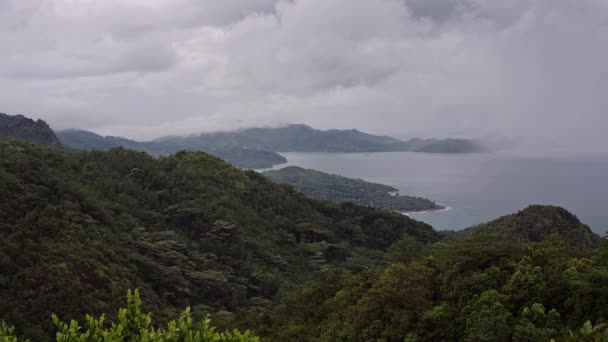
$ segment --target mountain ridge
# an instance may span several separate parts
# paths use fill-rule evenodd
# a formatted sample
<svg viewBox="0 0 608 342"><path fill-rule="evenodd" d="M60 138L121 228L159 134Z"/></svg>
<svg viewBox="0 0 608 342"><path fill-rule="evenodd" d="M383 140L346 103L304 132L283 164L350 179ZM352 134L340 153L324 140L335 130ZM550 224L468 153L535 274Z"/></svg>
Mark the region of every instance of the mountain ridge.
<svg viewBox="0 0 608 342"><path fill-rule="evenodd" d="M61 148L62 146L61 142L50 127L45 121L40 119L34 120L25 116L20 114L16 115L11 115L3 113L0 113L0 137L13 137L23 141L32 142L38 144L57 148Z"/></svg>
<svg viewBox="0 0 608 342"><path fill-rule="evenodd" d="M221 147L231 146L246 147L278 152L342 152L346 153L359 152L411 152L434 153L469 153L482 152L484 149L481 144L473 140L452 138L442 139L424 139L414 138L404 141L388 136L367 134L356 129L346 130L333 129L327 130L318 130L304 124L291 124L280 127L261 127L245 128L238 130L196 134L182 137L171 136L156 138L153 142L168 143L177 143L194 146Z"/></svg>
<svg viewBox="0 0 608 342"><path fill-rule="evenodd" d="M122 147L148 153L154 156L169 155L184 150L207 152L227 161L232 164L238 167L255 169L268 168L288 162L285 158L277 153L255 149L250 149L238 147L210 148L202 146L185 146L179 143L162 143L154 141L145 142L135 141L127 138L112 136L102 136L90 131L74 129L57 131L58 137L65 145L75 149L90 150L107 150L118 147Z"/></svg>

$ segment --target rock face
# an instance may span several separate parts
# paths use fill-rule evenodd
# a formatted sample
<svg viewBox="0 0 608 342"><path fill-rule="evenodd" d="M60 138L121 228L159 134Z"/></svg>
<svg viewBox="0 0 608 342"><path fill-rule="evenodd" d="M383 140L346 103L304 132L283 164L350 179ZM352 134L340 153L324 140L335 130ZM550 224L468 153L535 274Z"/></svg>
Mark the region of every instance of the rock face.
<svg viewBox="0 0 608 342"><path fill-rule="evenodd" d="M48 124L42 120L35 121L22 115L11 115L0 113L0 137L13 137L25 141L31 142L42 145L60 148L62 144Z"/></svg>

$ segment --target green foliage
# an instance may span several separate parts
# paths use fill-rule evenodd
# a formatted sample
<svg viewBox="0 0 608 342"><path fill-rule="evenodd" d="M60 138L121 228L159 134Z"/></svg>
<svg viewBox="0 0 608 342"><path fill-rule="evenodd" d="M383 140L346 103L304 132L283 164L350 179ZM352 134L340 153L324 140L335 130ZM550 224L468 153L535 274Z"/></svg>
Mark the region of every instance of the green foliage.
<svg viewBox="0 0 608 342"><path fill-rule="evenodd" d="M61 340L70 341L228 341L255 340L251 333L219 332L210 325L209 317L220 330L226 327L251 328L261 337L279 341L425 341L448 340L493 341L573 340L602 341L607 327L586 322L605 322L608 318L608 248L571 215L557 208L536 206L498 220L466 238L447 237L443 239L427 225L390 212L345 203L339 204L308 199L288 186L277 185L258 173L238 170L207 154L182 152L158 160L139 152L117 149L106 152L64 152L6 139L0 139L0 294L0 320L13 323L15 328L0 324L0 342L15 342L17 336L37 341ZM118 298L130 288L140 288L147 294L143 304L137 293L129 295L126 309ZM48 320L52 312L59 314Z"/></svg>
<svg viewBox="0 0 608 342"><path fill-rule="evenodd" d="M588 320L606 321L608 305L608 269L603 262L601 249L587 252L589 257L580 257L580 251L571 250L560 238L554 236L535 243L518 242L502 238L500 234L480 234L462 239L447 239L426 247L424 253L417 253L410 239L406 237L389 248L387 259L401 261L383 269L354 275L345 273L331 279L324 278L312 281L283 299L271 315L274 324L264 334L279 340L295 340L297 336L314 341L365 341L369 340L412 341L462 340L471 341L547 341L552 338L559 340L564 333ZM591 329L573 330L572 334L577 338L584 332L597 337L602 327ZM287 331L292 331L292 335L283 335ZM314 314L294 314L301 312Z"/></svg>
<svg viewBox="0 0 608 342"><path fill-rule="evenodd" d="M531 342L538 341L547 341L552 337L557 335L561 325L560 316L555 309L551 309L547 314L543 305L535 302L531 307L524 307L520 316L514 328L513 341L527 341Z"/></svg>
<svg viewBox="0 0 608 342"><path fill-rule="evenodd" d="M72 320L67 323L60 320L57 315L52 314L52 320L56 328L55 341L60 342L109 342L130 341L153 342L258 342L259 338L255 336L249 331L242 333L237 330L222 332L218 332L215 327L211 326L209 318L204 318L198 327L194 326L189 307L181 313L177 321L173 320L169 321L165 327L154 327L152 324L151 313L143 313L138 289L133 294L129 289L127 297L127 308L119 309L117 322L107 322L103 314L98 319L86 314L86 330L77 320ZM14 335L14 328L8 326L3 322L0 328L0 342L16 342L20 340Z"/></svg>
<svg viewBox="0 0 608 342"><path fill-rule="evenodd" d="M586 321L581 327L575 330L568 330L564 335L557 339L551 341L568 342L604 342L608 341L608 324L604 323L600 324L594 326L590 321Z"/></svg>
<svg viewBox="0 0 608 342"><path fill-rule="evenodd" d="M282 293L311 277L315 272L334 269L357 271L385 265L384 251L394 242L409 235L422 243L437 241L439 236L431 227L398 214L347 204L324 203L306 198L289 187L278 185L255 172L239 170L205 153L182 152L170 157L155 159L143 153L121 149L104 152L70 152L53 150L0 138L0 254L0 319L14 323L17 333L36 341L47 341L54 326L48 319L51 311L69 319L82 320L84 311L95 315L115 311L121 304L120 295L130 288L139 288L146 293L147 305L160 323L166 322L184 307L190 306L195 320L210 314L219 326L257 327L265 308Z"/></svg>
<svg viewBox="0 0 608 342"><path fill-rule="evenodd" d="M6 322L2 321L0 324L0 342L18 342L19 340L17 336L15 334L15 327L13 326L9 326Z"/></svg>
<svg viewBox="0 0 608 342"><path fill-rule="evenodd" d="M589 227L583 224L572 214L562 208L553 206L533 205L515 214L505 216L491 222L473 228L476 234L499 234L505 238L518 242L540 242L552 236L557 236L561 238L574 250L583 251L598 248L603 240L591 231Z"/></svg>
<svg viewBox="0 0 608 342"><path fill-rule="evenodd" d="M507 299L494 290L489 290L482 293L463 309L462 315L465 321L464 341L508 341L511 333L511 327L512 315L506 308L503 303Z"/></svg>
<svg viewBox="0 0 608 342"><path fill-rule="evenodd" d="M360 179L353 179L309 169L304 169L299 167L291 166L278 170L267 171L262 173L277 182L291 185L309 197L340 202L351 202L356 204L377 207L399 211L416 211L442 209L443 208L432 201L423 198L399 195L397 189L385 185L367 182Z"/></svg>

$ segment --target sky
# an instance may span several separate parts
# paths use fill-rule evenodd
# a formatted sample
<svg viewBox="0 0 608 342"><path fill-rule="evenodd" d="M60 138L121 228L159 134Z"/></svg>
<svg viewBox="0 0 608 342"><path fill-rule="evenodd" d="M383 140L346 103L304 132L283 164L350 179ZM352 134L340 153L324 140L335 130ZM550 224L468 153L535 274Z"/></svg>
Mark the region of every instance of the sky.
<svg viewBox="0 0 608 342"><path fill-rule="evenodd" d="M113 0L0 0L0 112L45 119L55 129L79 128L142 140L165 136L251 127L304 123L317 128L356 129L399 137L487 137L604 149L608 124L608 0L597 0Z"/></svg>

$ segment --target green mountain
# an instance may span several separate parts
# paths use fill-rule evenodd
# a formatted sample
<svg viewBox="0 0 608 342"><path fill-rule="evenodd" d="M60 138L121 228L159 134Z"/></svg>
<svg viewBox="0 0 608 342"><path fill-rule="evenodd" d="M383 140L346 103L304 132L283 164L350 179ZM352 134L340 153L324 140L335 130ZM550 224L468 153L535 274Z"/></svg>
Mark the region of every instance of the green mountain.
<svg viewBox="0 0 608 342"><path fill-rule="evenodd" d="M386 257L394 263L387 267L363 272L325 272L281 298L270 314L269 323L263 333L269 340L286 341L584 341L608 341L608 243L595 235L564 209L550 206L533 206L480 227L475 234L465 238L447 238L433 245L420 246L406 237L387 249Z"/></svg>
<svg viewBox="0 0 608 342"><path fill-rule="evenodd" d="M12 138L0 138L0 321L16 325L15 330L0 322L0 340L15 342L14 335L28 337L33 341L65 340L146 341L189 341L185 334L206 334L202 341L256 341L253 335L213 333L206 314L219 329L227 327L250 328L265 341L605 341L608 331L608 244L564 208L536 205L469 230L470 237L443 236L427 225L392 212L350 204L309 199L289 185L277 184L257 172L240 170L203 152L180 152L162 159L119 147L106 151L78 151L50 148ZM345 181L329 176L343 192L356 183L371 192L393 189L383 185ZM123 304L124 293L133 288L141 289L143 303L138 296L129 296L127 310L117 311ZM85 313L106 319L83 319ZM60 322L78 318L84 324ZM190 322L203 320L198 329ZM188 307L177 322L170 322ZM152 328L148 310L155 319ZM50 320L53 311L60 319Z"/></svg>
<svg viewBox="0 0 608 342"><path fill-rule="evenodd" d="M403 141L387 136L377 136L355 130L318 130L302 124L294 124L283 127L275 128L251 128L238 131L209 133L186 137L165 137L154 140L159 143L180 144L194 148L207 147L245 147L278 152L380 152L405 151L435 153L464 153L479 152L483 150L482 146L474 141L463 139L414 139Z"/></svg>
<svg viewBox="0 0 608 342"><path fill-rule="evenodd" d="M350 202L361 205L383 208L398 211L415 211L443 209L443 207L430 200L416 197L398 195L398 189L385 185L367 182L363 180L349 178L294 166L290 166L279 170L266 171L261 173L277 182L291 185L309 197L339 202Z"/></svg>
<svg viewBox="0 0 608 342"><path fill-rule="evenodd" d="M155 156L169 155L182 150L199 151L207 152L224 160L238 167L256 169L269 168L275 165L281 164L287 161L284 157L274 152L260 150L233 146L218 147L196 146L174 142L140 142L120 137L106 136L101 136L92 132L81 130L65 130L57 133L63 144L75 149L88 150L106 150L118 147L122 147L148 153Z"/></svg>
<svg viewBox="0 0 608 342"><path fill-rule="evenodd" d="M61 147L61 143L47 123L42 120L35 121L22 115L11 115L0 113L0 137L13 137L23 141L31 142L42 145L60 148Z"/></svg>
<svg viewBox="0 0 608 342"><path fill-rule="evenodd" d="M174 317L186 306L190 306L192 314L197 320L209 312L216 323L233 322L241 326L258 327L263 316L261 312L275 299L320 271L336 269L358 272L385 264L384 252L396 241L408 236L422 245L438 241L439 235L430 226L390 212L347 204L335 204L308 199L290 187L277 184L253 171L241 171L216 158L202 152L180 152L172 156L156 159L146 154L120 148L104 151L66 151L50 149L5 138L0 140L0 313L0 319L16 325L18 334L40 341L47 340L53 329L49 318L52 311L64 319L81 318L85 312L96 315L106 312L111 320L128 288L139 288L142 292L145 306L161 324Z"/></svg>
<svg viewBox="0 0 608 342"><path fill-rule="evenodd" d="M552 236L558 236L568 243L571 248L582 250L587 250L596 248L601 244L602 240L599 236L592 232L588 226L581 223L576 216L562 208L553 206L532 205L527 208L516 213L499 218L491 222L470 228L468 233L477 234L497 234L515 242L540 242Z"/></svg>

